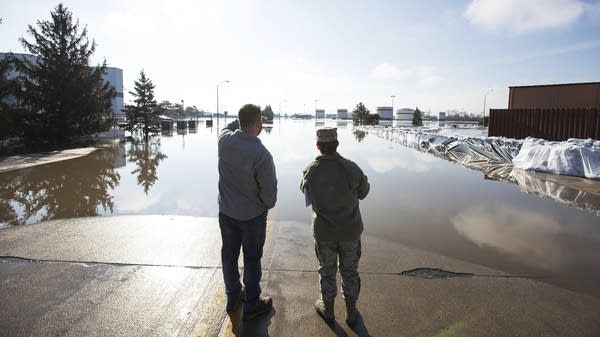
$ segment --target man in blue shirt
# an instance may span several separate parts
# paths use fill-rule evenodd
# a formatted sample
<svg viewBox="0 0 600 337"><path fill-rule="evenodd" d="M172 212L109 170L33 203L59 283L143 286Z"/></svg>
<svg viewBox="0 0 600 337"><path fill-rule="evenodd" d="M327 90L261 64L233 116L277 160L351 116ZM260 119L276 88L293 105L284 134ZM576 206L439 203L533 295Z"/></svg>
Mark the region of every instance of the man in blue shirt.
<svg viewBox="0 0 600 337"><path fill-rule="evenodd" d="M273 301L269 296L261 297L260 281L262 274L261 261L266 232L267 211L275 206L277 193L277 180L272 156L257 136L262 132L262 120L260 107L252 104L245 104L238 113L239 118L228 125L220 132L218 140L219 199L219 220L223 245L221 252L224 279L227 297L227 312L233 312L240 300L244 300L243 311L243 320L249 320L255 318L271 310ZM240 279L238 265L240 247L244 251L244 264L243 287Z"/></svg>

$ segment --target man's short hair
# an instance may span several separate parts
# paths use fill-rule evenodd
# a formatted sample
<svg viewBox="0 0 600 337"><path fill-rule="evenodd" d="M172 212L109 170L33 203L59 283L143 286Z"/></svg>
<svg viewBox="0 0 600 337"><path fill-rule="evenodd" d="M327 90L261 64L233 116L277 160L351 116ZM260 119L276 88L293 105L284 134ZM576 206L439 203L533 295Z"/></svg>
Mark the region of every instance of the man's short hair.
<svg viewBox="0 0 600 337"><path fill-rule="evenodd" d="M336 153L339 143L336 139L336 141L330 142L321 142L317 141L318 146L320 151L322 155L328 155Z"/></svg>
<svg viewBox="0 0 600 337"><path fill-rule="evenodd" d="M252 104L246 104L240 108L238 115L240 126L242 128L252 125L256 123L258 118L261 118L261 110L259 106Z"/></svg>

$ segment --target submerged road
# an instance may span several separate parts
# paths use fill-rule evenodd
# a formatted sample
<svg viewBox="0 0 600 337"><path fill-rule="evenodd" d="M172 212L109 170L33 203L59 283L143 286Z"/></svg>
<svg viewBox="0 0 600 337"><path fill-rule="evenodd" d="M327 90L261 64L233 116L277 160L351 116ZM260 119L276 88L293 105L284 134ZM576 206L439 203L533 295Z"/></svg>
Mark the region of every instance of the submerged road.
<svg viewBox="0 0 600 337"><path fill-rule="evenodd" d="M344 321L343 301L340 296L336 304L336 323L328 327L314 312L313 304L318 294L317 267L309 223L269 221L263 264L263 291L274 298L274 311L251 323L240 321L240 312L227 316L220 264L220 237L217 219L174 216L117 216L60 220L0 230L0 336L596 336L600 335L600 299L546 284L541 275L507 275L499 271L414 249L374 237L364 236L361 265L362 291L358 305L361 315L358 326L350 329Z"/></svg>

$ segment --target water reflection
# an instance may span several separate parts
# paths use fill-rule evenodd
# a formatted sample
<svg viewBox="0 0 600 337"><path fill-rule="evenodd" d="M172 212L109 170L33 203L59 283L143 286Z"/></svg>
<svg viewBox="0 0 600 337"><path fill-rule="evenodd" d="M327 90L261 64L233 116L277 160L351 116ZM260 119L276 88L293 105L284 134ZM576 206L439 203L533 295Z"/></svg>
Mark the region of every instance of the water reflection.
<svg viewBox="0 0 600 337"><path fill-rule="evenodd" d="M540 267L551 270L555 270L563 265L565 254L562 250L562 247L557 240L557 236L562 230L562 225L549 214L545 214L505 203L473 206L460 212L452 219L452 223L457 232L479 246L488 246L509 254L534 267Z"/></svg>
<svg viewBox="0 0 600 337"><path fill-rule="evenodd" d="M600 235L599 218L600 182L576 178L571 180L556 175L507 170L482 170L473 170L423 151L418 151L347 127L338 129L339 153L356 162L368 176L371 184L370 196L361 202L366 234L385 238L401 244L500 270L512 275L552 275L545 281L600 297ZM164 214L213 217L218 215L217 194L217 126L181 136L153 138L150 143L135 142L122 147L121 154L98 153L75 160L0 174L1 192L0 208L1 222L30 223L42 220L47 208L62 208L49 214L69 217L99 214ZM302 169L319 154L315 144L315 129L324 126L337 126L337 120L297 120L283 119L274 121L271 133L263 132L259 137L272 154L276 165L279 188L277 205L269 214L270 218L279 221L310 221L310 208L306 208L298 186ZM41 179L54 186L59 198L45 191L51 187L38 187ZM58 192L59 186L66 184L72 185ZM575 207L581 207L595 212L583 211Z"/></svg>
<svg viewBox="0 0 600 337"><path fill-rule="evenodd" d="M344 128L348 127L349 123L347 120L337 120L336 122L336 126L339 128Z"/></svg>
<svg viewBox="0 0 600 337"><path fill-rule="evenodd" d="M113 148L98 150L85 157L8 172L0 175L0 224L19 225L54 219L91 216L97 216L101 211L113 213L114 203L111 193L119 184L121 177L114 169L125 165L125 149L121 146Z"/></svg>
<svg viewBox="0 0 600 337"><path fill-rule="evenodd" d="M355 129L353 130L353 134L355 138L359 143L365 138L366 134L366 132L361 130Z"/></svg>
<svg viewBox="0 0 600 337"><path fill-rule="evenodd" d="M137 167L130 173L138 176L137 177L138 185L142 186L146 195L158 179L157 170L161 161L168 157L164 153L160 152L160 138L154 137L156 138L151 138L146 141L140 140L135 140L131 142L128 151L128 161L134 163Z"/></svg>
<svg viewBox="0 0 600 337"><path fill-rule="evenodd" d="M600 216L600 183L586 179L562 176L546 173L523 171L524 170L513 169L510 173L510 177L519 187L523 192L535 194L552 199L563 204L587 210Z"/></svg>

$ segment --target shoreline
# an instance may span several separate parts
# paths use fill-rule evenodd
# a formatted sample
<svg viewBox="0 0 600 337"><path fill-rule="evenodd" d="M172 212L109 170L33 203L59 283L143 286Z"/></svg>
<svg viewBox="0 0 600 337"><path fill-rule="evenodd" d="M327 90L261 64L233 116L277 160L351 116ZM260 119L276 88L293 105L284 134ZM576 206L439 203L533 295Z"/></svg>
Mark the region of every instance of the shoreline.
<svg viewBox="0 0 600 337"><path fill-rule="evenodd" d="M0 159L0 173L12 171L55 162L73 159L86 156L100 148L98 147L86 147L80 148L52 151L50 152L41 152L22 155L18 155L6 157Z"/></svg>

